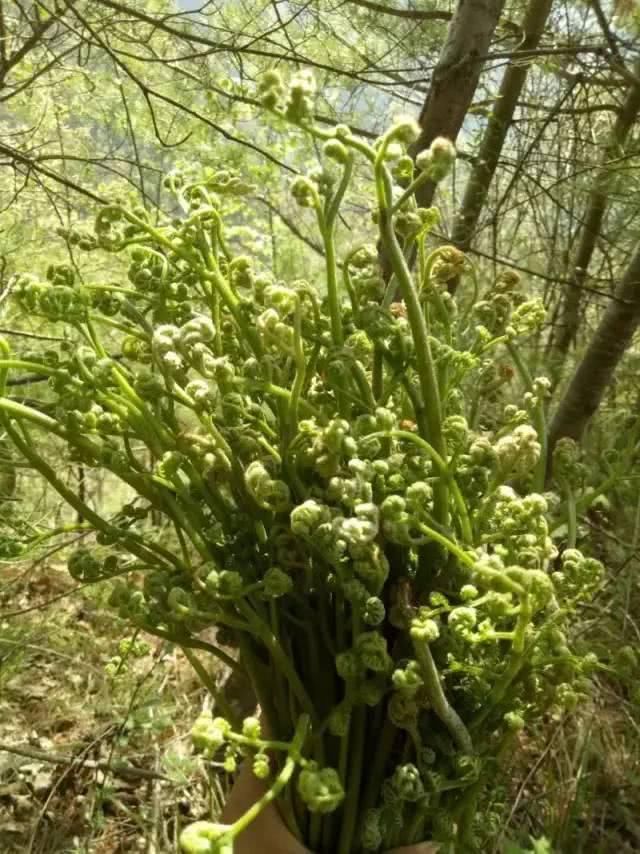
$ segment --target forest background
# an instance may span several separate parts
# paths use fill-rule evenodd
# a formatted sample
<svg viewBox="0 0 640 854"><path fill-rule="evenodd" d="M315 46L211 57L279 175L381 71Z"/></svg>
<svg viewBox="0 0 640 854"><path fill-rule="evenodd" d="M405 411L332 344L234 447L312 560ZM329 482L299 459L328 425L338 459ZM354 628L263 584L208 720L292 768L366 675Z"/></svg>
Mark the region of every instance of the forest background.
<svg viewBox="0 0 640 854"><path fill-rule="evenodd" d="M399 113L420 117L419 151L441 134L455 141L458 155L454 171L442 184L422 186L419 202L438 205L442 217L432 241L452 244L469 254L483 283L511 270L528 295L543 298L548 321L526 344L530 373L550 376L550 444L567 435L581 442L586 481L602 495L576 520L577 536L607 564L607 580L577 626L606 664L592 702L546 724L526 745L511 774L513 791L496 791L496 801L506 805L500 845L516 847L545 838L553 851L631 851L640 849L640 697L637 690L640 605L637 576L640 559L640 499L637 437L640 426L640 349L635 335L640 319L640 10L634 1L482 0L476 3L333 0L242 2L120 2L116 0L1 1L0 22L0 334L38 354L62 336L55 323L18 320L9 298L12 275L26 270L43 276L51 264L69 264L81 278L121 276L117 260L80 252L72 230L90 227L103 200L138 198L149 213L172 208L162 179L174 170L227 168L249 184L250 218L239 203L229 234L285 280L323 280L323 257L310 216L302 215L289 194L290 179L315 167L321 155L309 138L266 114L257 101L256 84L265 70L312 71L317 85L316 120L328 127L342 122L368 141L376 138ZM191 756L183 739L203 699L186 661L168 644L144 644L105 612L102 586L74 585L64 572L64 551L80 534L50 548L42 546L16 558L5 549L0 572L0 847L4 851L93 851L170 850L185 814L196 815L203 798L224 798L225 776L211 780ZM23 529L52 527L74 519L35 473L12 457L3 443L2 498L7 544ZM365 235L371 222L366 175L355 174L356 189L344 206L337 243L345 251ZM62 475L93 506L114 514L126 496L81 464L66 468ZM12 398L27 402L44 378L27 373L9 382ZM487 389L516 383L507 366L491 362L482 381Z"/></svg>

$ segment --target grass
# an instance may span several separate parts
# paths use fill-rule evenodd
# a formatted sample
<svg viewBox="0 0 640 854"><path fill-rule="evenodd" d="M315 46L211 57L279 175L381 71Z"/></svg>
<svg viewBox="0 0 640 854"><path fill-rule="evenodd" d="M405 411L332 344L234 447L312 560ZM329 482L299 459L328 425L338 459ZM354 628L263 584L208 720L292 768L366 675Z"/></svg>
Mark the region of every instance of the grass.
<svg viewBox="0 0 640 854"><path fill-rule="evenodd" d="M213 789L200 763L191 755L188 732L203 703L203 691L181 654L166 643L149 641L147 653L119 662L121 638L132 636L129 629L104 608L100 589L76 591L64 568L53 564L34 573L2 570L0 597L0 850L5 854L88 852L98 854L139 851L155 854L176 850L176 838L183 824L208 812L222 797L221 782ZM108 770L122 763L132 767L128 774Z"/></svg>

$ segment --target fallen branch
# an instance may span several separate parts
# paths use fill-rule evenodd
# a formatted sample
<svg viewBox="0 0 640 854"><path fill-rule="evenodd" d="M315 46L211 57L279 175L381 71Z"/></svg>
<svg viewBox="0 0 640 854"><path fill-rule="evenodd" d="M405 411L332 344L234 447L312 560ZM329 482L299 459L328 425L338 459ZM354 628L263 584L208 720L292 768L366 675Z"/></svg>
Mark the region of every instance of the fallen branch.
<svg viewBox="0 0 640 854"><path fill-rule="evenodd" d="M123 763L111 763L106 761L82 759L64 754L50 753L29 747L0 742L0 751L9 753L37 761L57 765L65 765L70 766L77 764L86 769L103 771L125 779L160 780L175 784L174 780L162 774L152 771Z"/></svg>

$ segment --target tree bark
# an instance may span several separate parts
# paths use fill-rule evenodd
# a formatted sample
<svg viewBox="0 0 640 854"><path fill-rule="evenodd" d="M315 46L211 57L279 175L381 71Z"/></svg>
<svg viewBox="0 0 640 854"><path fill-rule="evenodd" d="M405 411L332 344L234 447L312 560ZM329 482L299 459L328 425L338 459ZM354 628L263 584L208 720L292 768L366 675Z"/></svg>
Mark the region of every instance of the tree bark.
<svg viewBox="0 0 640 854"><path fill-rule="evenodd" d="M446 39L433 75L430 88L419 118L422 133L411 151L414 155L427 148L436 137L443 136L455 142L476 91L482 68L504 5L504 0L460 0L449 26ZM425 207L431 204L435 189L435 184L427 183L419 188L416 197L419 205Z"/></svg>
<svg viewBox="0 0 640 854"><path fill-rule="evenodd" d="M640 85L632 84L629 88L624 102L620 109L608 142L603 152L601 163L596 175L579 236L573 269L560 312L557 331L552 347L552 373L557 381L568 352L576 337L579 327L583 288L587 277L588 268L591 261L601 232L602 224L607 207L611 181L611 170L610 163L622 152L626 139L640 112ZM636 72L640 72L640 61L636 65Z"/></svg>
<svg viewBox="0 0 640 854"><path fill-rule="evenodd" d="M464 252L469 249L480 214L486 203L487 196L510 125L529 70L529 63L512 61L505 73L466 186L463 201L453 226L452 243ZM522 23L523 40L518 50L532 50L538 47L554 0L531 0ZM455 291L457 281L449 288Z"/></svg>
<svg viewBox="0 0 640 854"><path fill-rule="evenodd" d="M640 242L617 291L604 314L597 329L564 394L550 426L548 447L550 454L556 442L563 437L569 437L579 441L589 420L597 410L610 383L615 370L630 344L634 333L640 324Z"/></svg>

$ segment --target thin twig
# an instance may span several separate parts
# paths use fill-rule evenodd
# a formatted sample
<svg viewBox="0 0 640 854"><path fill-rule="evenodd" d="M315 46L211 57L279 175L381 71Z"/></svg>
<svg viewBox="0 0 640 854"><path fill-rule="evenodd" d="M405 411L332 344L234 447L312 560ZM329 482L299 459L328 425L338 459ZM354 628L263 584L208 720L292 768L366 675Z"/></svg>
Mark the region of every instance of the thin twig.
<svg viewBox="0 0 640 854"><path fill-rule="evenodd" d="M160 780L172 783L176 783L170 778L157 772L122 763L110 763L109 761L91 760L65 754L47 752L22 745L12 745L5 742L0 742L0 751L41 762L56 765L77 766L90 770L98 770L111 773L116 776L126 779Z"/></svg>

